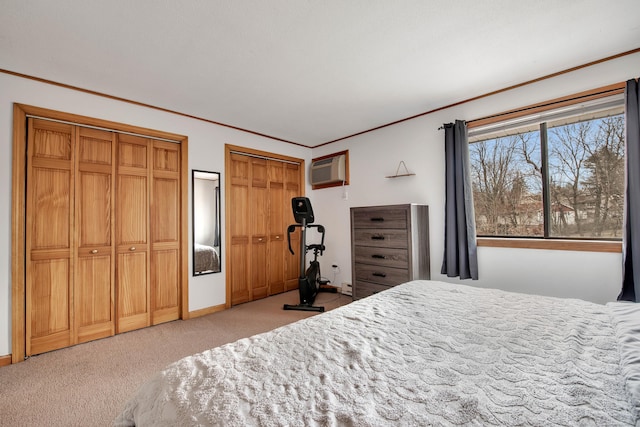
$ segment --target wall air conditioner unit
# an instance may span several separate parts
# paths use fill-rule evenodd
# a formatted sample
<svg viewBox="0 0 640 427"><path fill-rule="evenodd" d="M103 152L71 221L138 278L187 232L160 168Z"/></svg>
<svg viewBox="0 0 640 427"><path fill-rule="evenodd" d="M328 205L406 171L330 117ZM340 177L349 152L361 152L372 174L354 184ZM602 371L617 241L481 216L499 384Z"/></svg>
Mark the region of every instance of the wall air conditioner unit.
<svg viewBox="0 0 640 427"><path fill-rule="evenodd" d="M312 162L310 170L310 181L313 186L341 182L345 181L345 153L337 156L317 160Z"/></svg>

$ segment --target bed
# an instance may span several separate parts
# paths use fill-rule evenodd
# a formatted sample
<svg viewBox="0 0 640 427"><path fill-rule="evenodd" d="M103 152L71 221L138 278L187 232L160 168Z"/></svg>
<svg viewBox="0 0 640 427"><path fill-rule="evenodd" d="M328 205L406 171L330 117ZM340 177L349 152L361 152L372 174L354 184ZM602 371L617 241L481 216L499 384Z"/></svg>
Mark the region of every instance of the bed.
<svg viewBox="0 0 640 427"><path fill-rule="evenodd" d="M221 425L226 426L353 426L540 425L587 426L640 425L640 314L636 304L619 302L600 305L580 300L542 297L433 281L412 281L319 315L267 332L181 359L143 383L115 420L117 426Z"/></svg>
<svg viewBox="0 0 640 427"><path fill-rule="evenodd" d="M206 245L195 243L194 246L194 273L200 273L214 271L219 271L220 268L218 251L213 247Z"/></svg>

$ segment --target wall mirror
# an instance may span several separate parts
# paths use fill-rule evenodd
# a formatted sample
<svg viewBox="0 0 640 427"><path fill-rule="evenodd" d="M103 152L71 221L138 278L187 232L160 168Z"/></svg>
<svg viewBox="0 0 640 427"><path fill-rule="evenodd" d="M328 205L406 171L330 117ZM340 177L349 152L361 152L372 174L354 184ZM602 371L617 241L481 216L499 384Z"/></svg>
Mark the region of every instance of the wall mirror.
<svg viewBox="0 0 640 427"><path fill-rule="evenodd" d="M216 172L193 170L192 174L193 228L193 276L221 272L220 209L220 174Z"/></svg>

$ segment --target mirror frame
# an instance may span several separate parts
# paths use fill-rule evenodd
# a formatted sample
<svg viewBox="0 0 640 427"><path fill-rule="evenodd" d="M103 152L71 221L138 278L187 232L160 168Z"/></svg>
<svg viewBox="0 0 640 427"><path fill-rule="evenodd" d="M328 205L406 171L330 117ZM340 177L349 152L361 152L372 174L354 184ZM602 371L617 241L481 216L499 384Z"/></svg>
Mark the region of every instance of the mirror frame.
<svg viewBox="0 0 640 427"><path fill-rule="evenodd" d="M192 169L192 187L191 191L192 201L192 275L195 277L222 272L222 267L221 208L221 173L217 172L202 170ZM213 240L217 240L217 252L214 246L206 245L202 245L197 256L197 250L196 233L199 227L196 223L196 180L205 178L197 178L201 174L217 175L218 186L212 201L214 205L210 210L214 212L213 227L214 225L214 232ZM198 261L196 257L205 258L205 262L212 262L215 267L212 269L197 271L196 266ZM214 234L217 229L217 236ZM217 260L217 266L214 265Z"/></svg>

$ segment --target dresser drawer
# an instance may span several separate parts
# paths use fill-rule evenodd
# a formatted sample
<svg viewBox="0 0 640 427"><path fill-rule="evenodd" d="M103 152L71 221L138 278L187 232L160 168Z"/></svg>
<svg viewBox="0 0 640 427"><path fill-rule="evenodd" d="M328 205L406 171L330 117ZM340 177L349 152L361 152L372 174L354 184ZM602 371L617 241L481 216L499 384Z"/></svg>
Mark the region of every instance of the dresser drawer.
<svg viewBox="0 0 640 427"><path fill-rule="evenodd" d="M409 281L409 270L384 266L363 264L356 262L355 265L355 281L365 281L392 286Z"/></svg>
<svg viewBox="0 0 640 427"><path fill-rule="evenodd" d="M366 282L356 281L354 289L354 297L357 299L369 296L376 293L386 290L391 288L392 286L383 285L374 283Z"/></svg>
<svg viewBox="0 0 640 427"><path fill-rule="evenodd" d="M398 204L396 205L356 207L350 208L351 230L351 249L353 296L355 300L411 280L430 278L429 255L428 206L416 204Z"/></svg>
<svg viewBox="0 0 640 427"><path fill-rule="evenodd" d="M365 247L364 246L362 247L356 247L355 254L355 262L358 263L370 264L405 269L409 269L408 249Z"/></svg>
<svg viewBox="0 0 640 427"><path fill-rule="evenodd" d="M353 212L353 228L382 228L407 229L407 211L405 208L387 209L362 209Z"/></svg>
<svg viewBox="0 0 640 427"><path fill-rule="evenodd" d="M404 229L354 229L354 244L357 246L369 246L395 248L408 248L408 232Z"/></svg>

